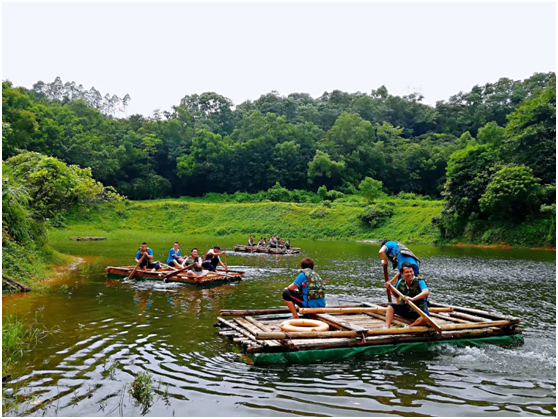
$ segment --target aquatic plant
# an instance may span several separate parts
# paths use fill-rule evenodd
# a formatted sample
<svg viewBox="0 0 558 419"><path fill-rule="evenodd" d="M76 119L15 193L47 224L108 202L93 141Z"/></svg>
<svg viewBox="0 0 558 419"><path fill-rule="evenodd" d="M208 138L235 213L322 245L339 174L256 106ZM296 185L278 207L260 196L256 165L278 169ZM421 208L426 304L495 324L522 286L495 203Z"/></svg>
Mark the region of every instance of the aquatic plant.
<svg viewBox="0 0 558 419"><path fill-rule="evenodd" d="M129 390L128 391L129 393L135 401L136 405L141 407L141 414L145 415L153 403L152 388L152 375L148 372L141 372L136 374L134 381L132 382Z"/></svg>

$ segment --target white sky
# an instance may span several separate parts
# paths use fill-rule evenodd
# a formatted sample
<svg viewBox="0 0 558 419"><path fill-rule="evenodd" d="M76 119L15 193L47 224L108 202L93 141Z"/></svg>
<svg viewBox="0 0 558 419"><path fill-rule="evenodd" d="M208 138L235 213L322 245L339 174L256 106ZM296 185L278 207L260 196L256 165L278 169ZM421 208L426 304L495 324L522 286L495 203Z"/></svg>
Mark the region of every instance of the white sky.
<svg viewBox="0 0 558 419"><path fill-rule="evenodd" d="M232 3L2 3L2 79L9 79L17 86L31 87L38 79L50 83L58 75L65 81L74 81L88 89L93 86L103 94L131 95L128 113L151 114L154 109L168 110L187 94L214 91L231 99L237 104L275 89L283 96L293 92L306 92L315 97L333 89L367 92L384 84L392 94L404 95L418 89L425 97L425 102L432 104L460 91L469 91L474 85L497 81L501 77L524 79L536 72L556 71L556 4L549 3Z"/></svg>

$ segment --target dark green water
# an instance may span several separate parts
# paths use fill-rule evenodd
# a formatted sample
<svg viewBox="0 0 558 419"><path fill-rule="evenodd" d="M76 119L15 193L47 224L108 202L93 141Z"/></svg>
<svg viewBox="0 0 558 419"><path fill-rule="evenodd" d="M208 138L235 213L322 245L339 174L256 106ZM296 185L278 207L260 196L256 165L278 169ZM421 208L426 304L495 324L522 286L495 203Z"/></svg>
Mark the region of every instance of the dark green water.
<svg viewBox="0 0 558 419"><path fill-rule="evenodd" d="M154 401L146 416L278 416L301 415L350 416L402 415L407 416L556 416L556 261L554 252L422 246L411 246L423 262L421 268L431 291L431 300L473 307L522 318L525 344L512 349L487 345L480 348L438 347L429 351L306 365L258 367L246 364L232 343L218 335L213 324L221 309L282 307L281 290L294 279L302 255L314 258L317 270L328 283L328 303L385 302L385 292L376 244L302 241L292 244L304 248L301 256L281 256L228 254L228 266L247 271L243 282L205 289L191 286L145 281L106 280L105 266L131 264L138 242L78 242L64 241L53 244L57 250L82 257L87 261L63 277L46 295L3 296L3 315L14 313L21 317L42 307L40 320L49 328L60 330L41 341L32 353L27 354L13 372L14 379L3 387L20 401L19 409L6 414L77 416L139 416L142 412L122 390L139 371L150 371L154 380ZM162 239L160 235L152 239L146 237L158 260L164 261L175 236ZM183 251L195 245L205 252L217 240L213 238L181 239ZM217 241L228 250L237 242L244 243L244 239ZM68 285L68 291L62 292L61 285Z"/></svg>

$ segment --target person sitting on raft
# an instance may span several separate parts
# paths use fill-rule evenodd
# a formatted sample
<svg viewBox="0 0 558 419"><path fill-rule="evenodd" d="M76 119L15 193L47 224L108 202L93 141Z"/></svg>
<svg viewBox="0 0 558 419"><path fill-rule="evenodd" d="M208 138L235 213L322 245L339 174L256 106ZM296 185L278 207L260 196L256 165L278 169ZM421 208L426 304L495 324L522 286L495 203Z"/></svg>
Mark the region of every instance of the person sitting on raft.
<svg viewBox="0 0 558 419"><path fill-rule="evenodd" d="M299 318L297 312L295 305L306 308L317 308L326 306L324 286L324 282L314 270L314 263L311 258L305 257L300 262L301 271L292 284L285 288L282 294L283 299L295 319Z"/></svg>
<svg viewBox="0 0 558 419"><path fill-rule="evenodd" d="M277 242L275 237L273 236L271 236L268 243L269 243L269 247L275 247L273 248L277 247Z"/></svg>
<svg viewBox="0 0 558 419"><path fill-rule="evenodd" d="M196 248L192 248L189 256L184 260L184 266L194 265L187 270L197 273L201 273L203 270L202 263L202 259L198 254L198 249Z"/></svg>
<svg viewBox="0 0 558 419"><path fill-rule="evenodd" d="M407 302L411 301L426 314L429 315L427 299L429 291L425 281L415 276L414 270L414 266L407 262L403 262L400 274L401 276L394 287L404 295L402 303L398 295L395 296L397 304L391 304L387 307L385 328L390 328L395 314L407 319L416 320L409 327L419 326L427 323L416 311L414 311ZM386 282L386 286L390 291L389 284L398 279L399 275L396 275L391 281Z"/></svg>
<svg viewBox="0 0 558 419"><path fill-rule="evenodd" d="M226 252L220 252L220 246L216 245L211 249L210 249L205 253L204 258L205 260L202 265L204 269L210 270L215 272L218 264L225 268L225 266L218 255L224 255Z"/></svg>
<svg viewBox="0 0 558 419"><path fill-rule="evenodd" d="M249 246L253 246L254 244L254 240L252 234L249 238L248 243Z"/></svg>
<svg viewBox="0 0 558 419"><path fill-rule="evenodd" d="M160 268L160 263L158 262L153 263L153 252L151 248L148 248L146 242L143 242L137 252L135 259L136 263L140 263L139 268L142 269L147 268L145 269L150 269L154 272ZM141 258L143 254L143 260ZM141 259L141 264L140 262Z"/></svg>
<svg viewBox="0 0 558 419"><path fill-rule="evenodd" d="M181 256L181 252L179 248L179 243L175 242L173 246L174 247L170 249L167 261L167 265L168 265L175 268L179 268L183 267L182 262L183 262L183 258Z"/></svg>
<svg viewBox="0 0 558 419"><path fill-rule="evenodd" d="M288 238L285 243L285 245L286 249L290 249L290 241Z"/></svg>

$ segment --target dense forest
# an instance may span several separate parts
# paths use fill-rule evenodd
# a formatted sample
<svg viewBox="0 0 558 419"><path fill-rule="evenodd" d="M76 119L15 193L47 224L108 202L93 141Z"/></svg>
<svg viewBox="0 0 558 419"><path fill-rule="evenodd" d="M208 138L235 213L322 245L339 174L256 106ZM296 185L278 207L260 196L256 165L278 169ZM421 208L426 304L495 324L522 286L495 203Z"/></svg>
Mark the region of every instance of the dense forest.
<svg viewBox="0 0 558 419"><path fill-rule="evenodd" d="M25 151L32 151L56 158L65 163L90 168L94 179L135 200L182 196L200 196L210 192L227 193L244 192L253 193L279 187L316 192L320 186L346 194L355 194L366 177L379 181L386 194L410 193L446 198L446 205L438 222L443 237L457 237L469 228L482 228L484 222L520 223L527 218L555 212L556 148L556 79L554 73L537 73L522 82L505 78L457 94L432 106L422 103L422 95L393 96L383 86L368 93L348 93L336 90L315 98L305 93L293 93L284 97L273 91L235 106L231 100L213 92L185 96L169 111L155 111L149 118L139 114L117 119L116 110L124 111L131 97L103 96L93 88L87 91L73 82L36 83L30 91L3 81L3 160ZM305 194L298 195L303 203Z"/></svg>

